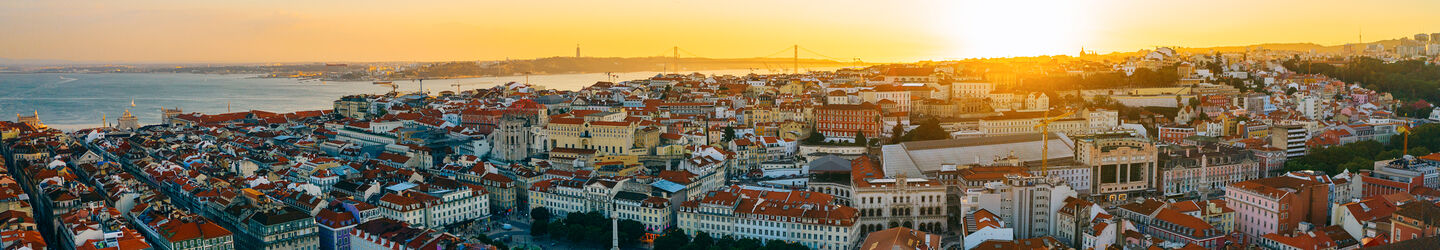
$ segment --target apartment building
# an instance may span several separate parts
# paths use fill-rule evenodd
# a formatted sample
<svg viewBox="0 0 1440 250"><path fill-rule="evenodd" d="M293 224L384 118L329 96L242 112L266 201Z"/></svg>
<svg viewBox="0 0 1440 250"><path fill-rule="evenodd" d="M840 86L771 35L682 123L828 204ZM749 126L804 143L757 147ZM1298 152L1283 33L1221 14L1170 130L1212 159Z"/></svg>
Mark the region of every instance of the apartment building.
<svg viewBox="0 0 1440 250"><path fill-rule="evenodd" d="M727 236L762 240L784 240L801 244L814 249L853 249L861 238L857 228L858 210L851 207L834 204L831 195L816 192L783 190L753 187L731 186L707 192L702 198L685 202L677 209L677 225L689 235L704 232L716 237Z"/></svg>
<svg viewBox="0 0 1440 250"><path fill-rule="evenodd" d="M1236 211L1236 230L1248 236L1253 240L1268 234L1293 232L1298 229L1300 223L1305 222L1314 225L1328 225L1329 186L1311 180L1286 177L1272 177L1229 184L1225 189L1226 205Z"/></svg>
<svg viewBox="0 0 1440 250"><path fill-rule="evenodd" d="M1035 176L1012 175L1006 175L1004 181L985 183L983 188L968 190L964 198L965 211L975 211L983 209L993 212L1000 217L1002 221L1013 222L1021 221L1030 223L1014 223L1015 238L1020 239L1054 235L1055 231L1054 227L1057 213L1063 207L1065 199L1077 197L1078 193L1061 179Z"/></svg>

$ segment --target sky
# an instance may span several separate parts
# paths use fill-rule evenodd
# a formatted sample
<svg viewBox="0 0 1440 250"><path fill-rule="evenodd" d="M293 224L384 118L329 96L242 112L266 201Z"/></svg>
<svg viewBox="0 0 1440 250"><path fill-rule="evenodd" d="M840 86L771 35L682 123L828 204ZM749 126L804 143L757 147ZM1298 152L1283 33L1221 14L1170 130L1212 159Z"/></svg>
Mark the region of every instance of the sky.
<svg viewBox="0 0 1440 250"><path fill-rule="evenodd" d="M0 0L0 58L114 62L320 62L498 60L574 55L578 43L583 56L615 57L670 56L673 47L680 47L682 57L738 58L767 56L790 57L789 46L800 45L801 57L876 62L1068 54L1075 55L1081 47L1098 52L1133 51L1161 46L1199 47L1301 42L1332 45L1356 42L1360 33L1369 41L1406 37L1418 33L1440 32L1440 1L1414 0L1341 1L1337 0L1208 0L1204 1L1080 0L1046 1L1016 0L890 0L730 0L722 1L676 0L599 1L587 0L466 1L292 0L206 1L138 0L130 1L48 0Z"/></svg>

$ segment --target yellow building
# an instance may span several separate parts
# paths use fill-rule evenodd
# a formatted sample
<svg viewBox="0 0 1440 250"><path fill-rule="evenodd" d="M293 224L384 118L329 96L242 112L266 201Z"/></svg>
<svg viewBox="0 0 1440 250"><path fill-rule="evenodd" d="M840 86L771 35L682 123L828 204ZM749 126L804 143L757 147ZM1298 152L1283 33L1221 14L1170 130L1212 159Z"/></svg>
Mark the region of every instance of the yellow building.
<svg viewBox="0 0 1440 250"><path fill-rule="evenodd" d="M800 81L793 81L778 88L778 93L781 94L802 95L806 93L808 89L812 86L819 88L817 84Z"/></svg>
<svg viewBox="0 0 1440 250"><path fill-rule="evenodd" d="M987 136L994 136L1020 134L1037 134L1041 132L1041 128L1036 127L1040 121L1046 119L1045 112L1006 112L1001 116L982 118L978 123L980 132ZM1089 123L1086 119L1080 118L1063 118L1050 123L1048 131L1069 134L1087 133L1090 129Z"/></svg>
<svg viewBox="0 0 1440 250"><path fill-rule="evenodd" d="M638 156L632 155L609 155L607 156L598 156L592 159L594 163L596 174L607 176L630 176L644 166L638 161Z"/></svg>
<svg viewBox="0 0 1440 250"><path fill-rule="evenodd" d="M744 108L739 110L743 120L747 124L768 123L776 121L775 109L765 106L756 106L758 107Z"/></svg>
<svg viewBox="0 0 1440 250"><path fill-rule="evenodd" d="M808 137L810 131L810 127L808 123L797 121L787 121L779 124L779 126L776 137L778 137L782 139L798 141Z"/></svg>
<svg viewBox="0 0 1440 250"><path fill-rule="evenodd" d="M651 147L658 146L659 138L659 129L649 126L640 126L639 121L589 121L578 118L555 118L546 127L552 148L588 149L593 150L600 155L644 155L649 154Z"/></svg>

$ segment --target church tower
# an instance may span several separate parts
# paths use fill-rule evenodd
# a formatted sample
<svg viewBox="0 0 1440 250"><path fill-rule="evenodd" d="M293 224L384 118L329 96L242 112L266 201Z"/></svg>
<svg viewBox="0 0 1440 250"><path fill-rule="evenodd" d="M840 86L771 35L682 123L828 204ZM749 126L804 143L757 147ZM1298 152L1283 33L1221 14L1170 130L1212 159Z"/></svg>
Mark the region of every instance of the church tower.
<svg viewBox="0 0 1440 250"><path fill-rule="evenodd" d="M48 127L42 123L38 116L38 110L33 115L29 116L25 116L23 115L17 114L17 121L28 125L34 128L43 129Z"/></svg>

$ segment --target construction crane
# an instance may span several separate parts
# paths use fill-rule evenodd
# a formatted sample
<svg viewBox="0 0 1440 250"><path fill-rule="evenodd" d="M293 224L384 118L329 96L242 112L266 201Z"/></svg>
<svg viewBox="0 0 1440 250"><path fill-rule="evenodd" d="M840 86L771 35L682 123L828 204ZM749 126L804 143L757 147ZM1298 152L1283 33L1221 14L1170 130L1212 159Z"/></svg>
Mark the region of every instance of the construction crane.
<svg viewBox="0 0 1440 250"><path fill-rule="evenodd" d="M1404 139L1402 151L1402 155L1408 155L1408 138L1412 133L1410 127L1403 125L1397 126L1396 131L1404 135Z"/></svg>
<svg viewBox="0 0 1440 250"><path fill-rule="evenodd" d="M1042 120L1033 128L1041 129L1042 139L1042 159L1041 172L1042 176L1048 176L1048 128L1049 124L1060 119L1066 118L1075 113L1073 110L1058 116L1053 117L1049 116L1050 111L1047 109Z"/></svg>

